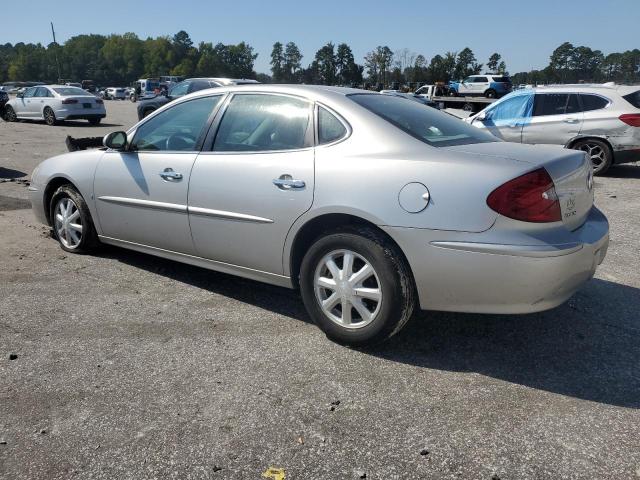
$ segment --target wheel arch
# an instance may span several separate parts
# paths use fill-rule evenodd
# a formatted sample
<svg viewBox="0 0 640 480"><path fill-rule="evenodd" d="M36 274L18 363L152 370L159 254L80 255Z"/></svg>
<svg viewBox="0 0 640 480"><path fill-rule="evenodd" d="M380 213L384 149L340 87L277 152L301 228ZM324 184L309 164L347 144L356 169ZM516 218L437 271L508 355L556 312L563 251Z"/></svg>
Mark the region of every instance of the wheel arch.
<svg viewBox="0 0 640 480"><path fill-rule="evenodd" d="M609 148L613 156L614 151L611 143L605 136L591 135L580 135L575 137L565 144L565 148L571 149L578 141L593 139L598 140L604 142Z"/></svg>
<svg viewBox="0 0 640 480"><path fill-rule="evenodd" d="M43 206L48 225L52 225L52 220L50 214L50 204L53 196L56 190L60 187L64 185L69 185L79 191L78 187L66 176L58 175L49 180L44 189L43 198Z"/></svg>
<svg viewBox="0 0 640 480"><path fill-rule="evenodd" d="M345 227L356 226L368 227L387 240L396 248L406 263L411 279L415 282L412 270L407 258L399 244L391 236L372 221L352 213L323 213L305 221L294 233L290 232L291 240L289 246L285 245L285 274L289 275L295 288L299 287L299 277L300 269L304 255L313 242L325 234Z"/></svg>

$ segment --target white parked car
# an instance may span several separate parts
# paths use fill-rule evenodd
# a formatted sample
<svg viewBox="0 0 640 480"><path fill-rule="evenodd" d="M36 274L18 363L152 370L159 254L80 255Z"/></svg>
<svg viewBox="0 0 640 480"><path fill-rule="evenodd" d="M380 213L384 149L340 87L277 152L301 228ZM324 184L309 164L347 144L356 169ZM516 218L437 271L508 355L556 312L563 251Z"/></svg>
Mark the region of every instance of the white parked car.
<svg viewBox="0 0 640 480"><path fill-rule="evenodd" d="M504 96L512 91L512 83L510 79L507 75L489 74L473 75L457 82L450 82L449 87L449 93L454 96L458 95L463 96L483 96L489 98L498 98Z"/></svg>
<svg viewBox="0 0 640 480"><path fill-rule="evenodd" d="M482 111L465 120L478 128L486 129L499 138L512 142L534 144L552 144L585 151L589 154L596 174L604 173L612 164L640 161L640 86L599 85L567 85L531 88L514 92L491 105Z"/></svg>
<svg viewBox="0 0 640 480"><path fill-rule="evenodd" d="M79 88L59 85L28 87L24 92L19 94L5 105L5 121L14 121L21 119L43 120L49 125L54 125L59 121L81 119L86 119L93 125L97 125L107 114L102 100Z"/></svg>
<svg viewBox="0 0 640 480"><path fill-rule="evenodd" d="M105 94L105 99L114 100L124 100L127 98L126 93L126 89L122 88L112 87L110 87L106 89Z"/></svg>

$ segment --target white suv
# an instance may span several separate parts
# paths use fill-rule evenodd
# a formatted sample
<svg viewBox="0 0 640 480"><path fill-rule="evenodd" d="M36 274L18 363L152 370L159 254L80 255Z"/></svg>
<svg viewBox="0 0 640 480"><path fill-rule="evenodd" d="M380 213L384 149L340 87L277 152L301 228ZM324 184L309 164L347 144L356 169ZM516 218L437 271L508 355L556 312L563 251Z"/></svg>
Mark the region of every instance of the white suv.
<svg viewBox="0 0 640 480"><path fill-rule="evenodd" d="M449 91L450 95L455 96L459 95L464 96L484 96L488 98L499 98L511 92L512 90L512 83L509 77L505 75L489 74L470 75L463 80L449 83Z"/></svg>
<svg viewBox="0 0 640 480"><path fill-rule="evenodd" d="M479 128L487 129L492 134L506 141L533 144L553 144L586 151L592 160L595 175L603 173L613 164L640 161L640 86L620 86L612 84L598 85L568 85L541 87L516 91L492 104L480 112L464 120Z"/></svg>

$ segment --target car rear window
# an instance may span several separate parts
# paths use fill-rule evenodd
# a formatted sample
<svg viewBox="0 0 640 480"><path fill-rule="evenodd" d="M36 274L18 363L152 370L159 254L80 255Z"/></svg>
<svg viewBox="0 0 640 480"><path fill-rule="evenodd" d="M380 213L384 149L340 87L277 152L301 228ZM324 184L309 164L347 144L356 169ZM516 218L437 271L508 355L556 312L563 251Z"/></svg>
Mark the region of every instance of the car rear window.
<svg viewBox="0 0 640 480"><path fill-rule="evenodd" d="M61 87L59 88L54 88L53 90L57 93L62 96L68 96L81 95L85 96L90 94L80 88L74 87Z"/></svg>
<svg viewBox="0 0 640 480"><path fill-rule="evenodd" d="M623 98L633 105L634 107L639 108L640 108L640 90L639 90L624 96Z"/></svg>
<svg viewBox="0 0 640 480"><path fill-rule="evenodd" d="M352 94L347 97L411 136L431 146L440 147L480 143L497 142L497 138L447 114L421 104L402 98L381 94Z"/></svg>

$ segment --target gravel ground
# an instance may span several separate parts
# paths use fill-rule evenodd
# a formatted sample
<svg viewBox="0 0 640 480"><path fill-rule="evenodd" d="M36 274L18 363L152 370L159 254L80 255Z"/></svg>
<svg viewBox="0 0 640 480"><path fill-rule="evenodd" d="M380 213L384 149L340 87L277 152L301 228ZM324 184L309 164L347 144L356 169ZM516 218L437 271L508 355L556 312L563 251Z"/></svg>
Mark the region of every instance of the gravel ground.
<svg viewBox="0 0 640 480"><path fill-rule="evenodd" d="M640 478L640 195L640 165L614 168L609 176L596 178L597 203L612 223L609 254L595 277L565 305L548 312L523 316L491 316L426 312L414 319L395 339L374 350L354 350L334 345L309 321L297 293L114 248L106 248L93 257L63 253L44 226L36 224L27 202L25 185L10 181L0 185L0 478L35 479L259 478L269 467L284 469L287 479L441 479ZM135 122L134 104L107 101L109 127L89 127L80 122L55 128L35 123L0 124L0 178L20 177L44 158L65 151L64 136L98 136Z"/></svg>

